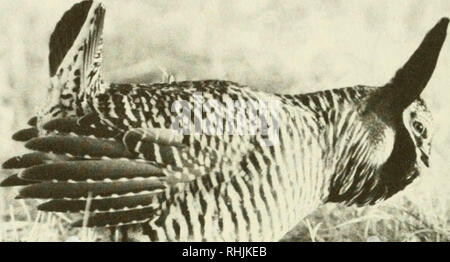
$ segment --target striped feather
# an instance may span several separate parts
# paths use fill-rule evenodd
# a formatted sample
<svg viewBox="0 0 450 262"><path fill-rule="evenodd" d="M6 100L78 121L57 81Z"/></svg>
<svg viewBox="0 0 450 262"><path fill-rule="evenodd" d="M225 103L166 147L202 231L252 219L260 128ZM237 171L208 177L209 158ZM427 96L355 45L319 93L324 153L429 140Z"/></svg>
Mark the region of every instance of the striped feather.
<svg viewBox="0 0 450 262"><path fill-rule="evenodd" d="M10 176L5 179L0 183L0 187L6 187L23 186L38 183L41 181L26 180L19 177L18 174L15 174Z"/></svg>
<svg viewBox="0 0 450 262"><path fill-rule="evenodd" d="M46 163L59 162L70 160L73 158L65 155L58 155L50 153L40 152L33 152L19 156L11 158L3 163L2 168L7 169L12 169L25 168Z"/></svg>
<svg viewBox="0 0 450 262"><path fill-rule="evenodd" d="M115 137L118 135L118 131L111 130L107 127L103 125L97 115L93 113L87 115L80 118L74 117L57 118L49 121L45 123L42 127L46 130L50 132L65 133L74 133L78 135L89 136L94 136L100 138L104 138Z"/></svg>
<svg viewBox="0 0 450 262"><path fill-rule="evenodd" d="M39 198L44 199L67 198L75 199L79 198L86 197L90 194L94 196L104 196L120 195L130 193L135 193L145 191L151 191L164 189L165 187L164 183L158 178L147 178L145 179L129 179L115 180L107 182L44 182L28 186L20 190L19 194L19 198Z"/></svg>
<svg viewBox="0 0 450 262"><path fill-rule="evenodd" d="M28 141L29 140L38 136L38 129L34 128L36 127L32 127L30 128L22 129L13 134L12 139L17 141L24 142Z"/></svg>
<svg viewBox="0 0 450 262"><path fill-rule="evenodd" d="M83 156L87 155L92 157L101 156L116 158L134 158L133 154L126 150L125 146L119 141L104 139L93 137L88 137L73 135L66 135L62 136L58 135L51 135L49 136L34 138L29 141L24 146L29 149L46 152L65 153L78 156Z"/></svg>
<svg viewBox="0 0 450 262"><path fill-rule="evenodd" d="M122 225L137 224L143 223L148 220L155 211L153 207L149 207L145 208L138 208L136 209L104 213L98 213L93 215L88 218L87 225L89 227L102 227ZM72 226L77 227L81 227L83 224L83 220L80 220L73 223Z"/></svg>
<svg viewBox="0 0 450 262"><path fill-rule="evenodd" d="M49 164L30 167L20 172L19 177L23 179L44 181L49 180L68 181L66 180L81 181L92 180L99 181L107 179L116 179L125 178L129 179L139 177L163 177L164 175L161 169L150 164L146 163L142 163L125 160L119 161L121 160L93 160L89 161L74 161Z"/></svg>
<svg viewBox="0 0 450 262"><path fill-rule="evenodd" d="M141 206L148 206L154 201L152 196L156 193L140 193L138 194L133 194L124 196L116 197L109 197L98 199L96 198L91 200L90 205L90 210L95 212L96 211L108 211L112 209L115 210L126 208L131 208ZM42 211L61 212L81 212L85 210L87 202L86 200L66 200L59 199L55 200L52 200L45 203L39 205L38 209Z"/></svg>
<svg viewBox="0 0 450 262"><path fill-rule="evenodd" d="M160 145L175 146L183 146L183 142L184 136L177 134L174 130L157 128L153 129L147 129L140 128L136 129L133 129L127 132L124 137L124 142L127 146L129 150L135 148L138 142L145 143L155 143Z"/></svg>

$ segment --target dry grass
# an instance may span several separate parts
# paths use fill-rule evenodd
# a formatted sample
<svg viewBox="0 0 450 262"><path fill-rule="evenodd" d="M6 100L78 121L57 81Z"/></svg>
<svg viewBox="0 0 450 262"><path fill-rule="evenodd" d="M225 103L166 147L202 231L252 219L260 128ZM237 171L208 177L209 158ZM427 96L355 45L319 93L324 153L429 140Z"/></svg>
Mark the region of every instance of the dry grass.
<svg viewBox="0 0 450 262"><path fill-rule="evenodd" d="M278 1L271 0L251 1L162 1L125 1L108 0L105 34L105 72L108 79L119 80L132 79L142 81L159 80L161 72L158 66L169 69L178 79L219 78L242 82L267 91L302 92L364 83L375 85L384 83L406 59L418 44L427 30L442 16L450 14L450 1L427 1L426 7L421 0L387 1ZM448 42L444 47L435 73L424 94L434 113L437 128L433 145L432 168L409 188L392 199L377 206L360 208L329 205L318 210L300 223L285 239L291 241L394 241L448 241L450 237L449 227L450 203L448 165L450 135L449 106L450 96L448 78L450 67L450 50ZM0 153L0 162L25 150L20 145L9 138L13 132L24 125L44 96L47 85L47 40L56 22L73 1L43 0L0 1L0 23L2 35L0 39L0 124L0 142L4 149ZM69 228L72 215L43 214L35 211L36 201L13 201L17 189L0 189L0 241L106 241L105 234ZM2 170L1 178L11 173Z"/></svg>

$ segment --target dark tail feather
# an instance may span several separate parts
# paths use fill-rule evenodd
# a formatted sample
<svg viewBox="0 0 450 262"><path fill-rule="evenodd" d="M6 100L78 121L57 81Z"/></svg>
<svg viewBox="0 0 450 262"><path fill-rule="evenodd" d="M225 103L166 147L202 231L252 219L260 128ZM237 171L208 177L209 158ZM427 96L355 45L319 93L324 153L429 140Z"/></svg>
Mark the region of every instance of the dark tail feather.
<svg viewBox="0 0 450 262"><path fill-rule="evenodd" d="M101 82L102 46L102 35L105 10L99 2L88 0L74 5L71 9L66 12L57 24L50 38L50 44L49 63L52 89L55 94L54 96L49 96L49 101L45 108L49 111L41 115L38 122L45 122L57 116L64 116L73 115L81 108L66 107L62 110L54 111L54 109L60 106L61 100L65 100L65 104L71 104L76 105L79 98L98 87Z"/></svg>
<svg viewBox="0 0 450 262"><path fill-rule="evenodd" d="M23 186L38 183L40 182L38 181L26 180L19 178L20 177L16 174L14 175L12 175L7 178L0 183L0 187L6 187Z"/></svg>
<svg viewBox="0 0 450 262"><path fill-rule="evenodd" d="M87 227L102 227L122 225L142 223L149 220L152 216L155 211L154 207L145 207L147 208L142 208L120 211L115 212L99 213L92 215L88 220ZM83 225L83 221L80 220L72 224L72 226L79 227Z"/></svg>
<svg viewBox="0 0 450 262"><path fill-rule="evenodd" d="M3 163L2 168L7 169L12 169L25 168L37 165L39 165L51 162L58 162L70 160L71 158L64 155L57 155L48 153L40 152L32 152L34 153L23 154L25 155L18 156L11 158Z"/></svg>
<svg viewBox="0 0 450 262"><path fill-rule="evenodd" d="M111 129L102 124L97 114L91 113L81 118L71 117L61 118L57 118L49 121L43 125L44 129L51 132L56 131L60 133L74 133L79 135L90 136L94 136L100 138L117 137L118 132Z"/></svg>
<svg viewBox="0 0 450 262"><path fill-rule="evenodd" d="M56 131L62 133L74 133L82 135L83 135L88 132L84 132L83 128L77 124L77 118L75 117L69 117L65 118L59 118L51 120L42 126L45 130L50 131Z"/></svg>
<svg viewBox="0 0 450 262"><path fill-rule="evenodd" d="M27 123L30 127L31 126L35 127L37 124L37 118L38 120L37 116L33 116L35 117L30 118Z"/></svg>
<svg viewBox="0 0 450 262"><path fill-rule="evenodd" d="M108 182L45 182L28 186L22 189L19 194L18 198L34 198L47 199L70 198L74 199L86 197L90 194L94 197L98 196L105 197L109 197L115 195L122 195L130 193L138 193L146 191L157 191L165 189L165 187L159 178L147 178L145 179L125 179Z"/></svg>
<svg viewBox="0 0 450 262"><path fill-rule="evenodd" d="M49 46L50 50L49 56L50 76L52 77L56 74L57 70L60 66L69 50L73 47L74 43L82 28L89 13L89 11L94 1L84 1L74 5L71 9L66 12L61 19L57 24L50 38L50 42Z"/></svg>
<svg viewBox="0 0 450 262"><path fill-rule="evenodd" d="M38 136L38 132L37 128L33 127L30 128L22 129L17 132L14 135L13 133L12 139L17 141L24 142L25 142L33 138Z"/></svg>
<svg viewBox="0 0 450 262"><path fill-rule="evenodd" d="M121 142L113 140L103 139L92 137L88 137L72 135L67 135L63 136L58 135L54 136L51 136L35 138L32 139L25 144L26 148L33 150L41 151L45 152L66 153L77 156L104 157L102 156L113 158L134 158L134 155L127 151L127 150Z"/></svg>
<svg viewBox="0 0 450 262"><path fill-rule="evenodd" d="M86 160L82 161L75 161L65 162L34 166L26 169L20 173L19 177L23 179L44 181L49 180L68 181L66 180L81 181L85 181L90 179L96 181L101 181L105 179L119 179L124 178L129 179L139 177L143 177L143 178L163 176L162 170L148 163L141 163L133 161L121 160L93 160L89 161Z"/></svg>
<svg viewBox="0 0 450 262"><path fill-rule="evenodd" d="M128 196L110 198L96 199L92 199L90 206L90 211L96 212L97 211L103 211L118 210L126 208L135 208L141 206L146 206L150 205L153 201L153 193L145 193L143 194L139 194ZM61 212L81 212L85 210L86 206L86 200L63 200L59 199L49 201L38 206L38 209L42 211Z"/></svg>

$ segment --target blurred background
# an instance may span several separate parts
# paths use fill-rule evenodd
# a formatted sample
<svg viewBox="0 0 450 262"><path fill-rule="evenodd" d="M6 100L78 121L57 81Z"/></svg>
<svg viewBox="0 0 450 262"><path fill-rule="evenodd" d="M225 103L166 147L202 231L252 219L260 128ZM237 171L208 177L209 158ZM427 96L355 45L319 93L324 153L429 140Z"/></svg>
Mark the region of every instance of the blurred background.
<svg viewBox="0 0 450 262"><path fill-rule="evenodd" d="M290 1L268 0L247 1L237 0L185 0L181 1L155 0L150 1L138 0L123 1L105 0L106 12L104 35L104 73L106 79L115 81L160 82L163 69L174 75L177 80L216 78L232 80L271 92L298 93L363 84L381 85L388 81L418 46L425 34L443 16L450 16L450 0L420 0L331 0ZM285 237L285 241L448 241L450 237L449 219L450 211L450 177L448 173L450 130L450 45L448 41L443 48L436 70L423 95L433 111L436 127L430 169L411 186L388 201L373 207L359 208L327 205L300 222L298 226ZM9 139L14 132L23 127L44 99L48 81L48 39L58 20L77 1L45 0L0 1L0 124L0 163L24 150L21 145ZM82 233L68 228L69 216L36 213L34 209L36 203L14 200L15 189L0 188L0 241L69 241ZM90 240L106 240L99 234L90 232ZM11 173L1 170L0 179Z"/></svg>

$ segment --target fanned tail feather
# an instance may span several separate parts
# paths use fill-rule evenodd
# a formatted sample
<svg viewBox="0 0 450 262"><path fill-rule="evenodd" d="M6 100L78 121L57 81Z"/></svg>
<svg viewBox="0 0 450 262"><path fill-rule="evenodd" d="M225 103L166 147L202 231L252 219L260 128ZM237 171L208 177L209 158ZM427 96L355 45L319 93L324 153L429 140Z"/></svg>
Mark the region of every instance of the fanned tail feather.
<svg viewBox="0 0 450 262"><path fill-rule="evenodd" d="M88 0L75 4L72 8L66 12L57 24L50 38L49 48L50 50L49 56L50 76L53 77L59 74L59 78L68 79L61 76L69 72L76 76L75 70L82 78L79 80L84 81L88 76L92 78L100 69L100 65L102 57L102 35L105 11L101 4L95 1Z"/></svg>

